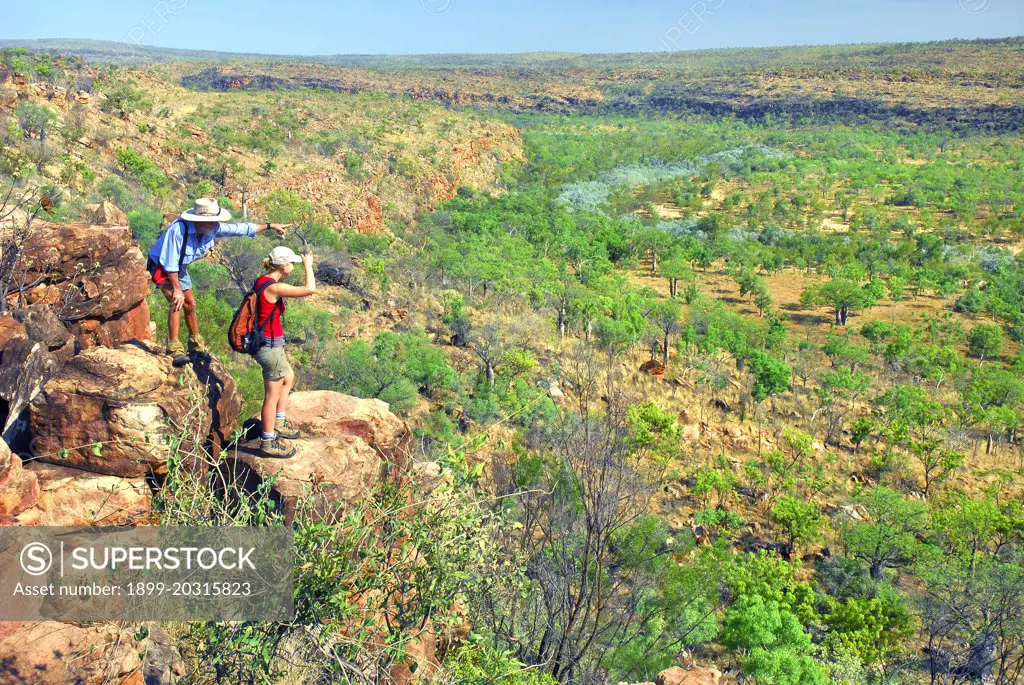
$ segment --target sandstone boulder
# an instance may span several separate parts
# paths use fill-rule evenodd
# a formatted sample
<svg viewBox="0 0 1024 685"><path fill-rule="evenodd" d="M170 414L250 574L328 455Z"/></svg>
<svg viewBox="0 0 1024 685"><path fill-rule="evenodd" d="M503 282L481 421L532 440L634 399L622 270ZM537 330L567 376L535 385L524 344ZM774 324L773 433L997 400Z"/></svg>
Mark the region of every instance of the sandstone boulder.
<svg viewBox="0 0 1024 685"><path fill-rule="evenodd" d="M260 482L273 477L272 494L279 501L288 522L295 516L297 502L305 495L315 493L327 503L333 505L352 506L363 501L380 478L383 463L380 454L372 447L358 437L350 434L330 437L313 437L289 441L296 449L296 454L287 460L259 457L258 443L249 443L232 451L228 466L234 478L246 483L246 490L254 491Z"/></svg>
<svg viewBox="0 0 1024 685"><path fill-rule="evenodd" d="M144 300L150 291L149 279L143 254L132 242L130 229L125 226L108 227L85 224L40 224L33 227L24 247L25 258L15 274L15 282L34 283L37 293L36 301L59 309L60 319L71 323L72 332L84 344L98 344L88 335L106 321L115 320L134 310L145 307L146 327L137 325L142 316L137 312L131 326L121 325L114 328L122 337L117 342L128 340L123 335L130 334L139 339L149 339L148 310Z"/></svg>
<svg viewBox="0 0 1024 685"><path fill-rule="evenodd" d="M242 406L242 400L234 380L221 364L212 358L193 355L191 368L202 385L211 419L211 427L209 437L211 451L215 454L226 448L231 440Z"/></svg>
<svg viewBox="0 0 1024 685"><path fill-rule="evenodd" d="M167 634L154 625L144 639L137 639L141 634L136 626L110 623L82 625L53 622L29 622L18 627L0 641L0 674L5 678L4 682L38 685L89 685L161 682L146 679L156 658L166 661L168 649L176 652ZM168 667L179 675L183 673L179 658Z"/></svg>
<svg viewBox="0 0 1024 685"><path fill-rule="evenodd" d="M195 454L211 433L231 435L235 417L228 410L214 415L206 404L211 400L204 396L209 383L203 383L191 366L174 369L169 358L154 346L132 342L113 348L93 347L76 356L53 377L33 401L29 413L29 428L35 439L35 456L42 461L113 476L132 477L164 474L172 451L171 441L180 438L184 455ZM207 372L223 380L229 376L217 362L210 361ZM224 380L219 387L222 394L235 395L234 385ZM235 403L238 399L222 398L216 402L222 407Z"/></svg>
<svg viewBox="0 0 1024 685"><path fill-rule="evenodd" d="M0 360L0 413L3 417L3 438L13 444L17 444L23 431L15 429L15 425L21 418L22 412L61 367L61 360L49 351L45 345L32 341L26 334L14 336L7 344Z"/></svg>
<svg viewBox="0 0 1024 685"><path fill-rule="evenodd" d="M39 498L40 488L36 475L23 467L22 461L17 455L13 454L4 442L0 441L0 515L14 517L35 504Z"/></svg>
<svg viewBox="0 0 1024 685"><path fill-rule="evenodd" d="M692 668L688 670L675 666L659 673L656 679L656 685L718 685L722 675L718 670L711 668Z"/></svg>
<svg viewBox="0 0 1024 685"><path fill-rule="evenodd" d="M641 373L645 373L657 377L662 377L666 374L666 369L659 360L650 360L642 364L639 369Z"/></svg>
<svg viewBox="0 0 1024 685"><path fill-rule="evenodd" d="M0 315L0 352L1 354L9 342L16 337L23 336L27 336L24 326L9 313L4 313Z"/></svg>
<svg viewBox="0 0 1024 685"><path fill-rule="evenodd" d="M95 346L115 346L123 342L134 340L152 340L154 336L151 326L150 311L146 299L126 312L107 319L98 319L88 318L75 322L72 327L76 339L83 348Z"/></svg>
<svg viewBox="0 0 1024 685"><path fill-rule="evenodd" d="M20 525L63 526L103 526L136 525L147 521L152 509L152 493L144 478L124 478L102 475L46 463L30 463L24 470L38 481L39 494L36 503L19 514L16 519Z"/></svg>
<svg viewBox="0 0 1024 685"><path fill-rule="evenodd" d="M389 461L402 463L409 433L401 420L390 412L386 403L375 399L361 399L329 391L297 392L291 395L288 416L292 425L303 432L303 437L289 442L296 450L296 454L287 460L260 457L258 440L245 443L232 450L225 466L229 478L251 492L267 479L273 478L272 495L277 500L288 522L294 517L297 503L304 495L315 493L324 505L347 507L360 503L385 474Z"/></svg>
<svg viewBox="0 0 1024 685"><path fill-rule="evenodd" d="M13 310L12 315L13 319L20 323L24 329L26 335L32 340L43 344L51 351L64 347L71 338L71 334L52 309L44 306L33 305L28 307Z"/></svg>
<svg viewBox="0 0 1024 685"><path fill-rule="evenodd" d="M103 200L92 213L91 220L93 224L105 226L117 226L124 227L130 225L126 215L123 211L108 200Z"/></svg>
<svg viewBox="0 0 1024 685"><path fill-rule="evenodd" d="M351 435L359 438L369 445L392 446L405 435L405 424L391 412L387 403L377 399L363 399L329 391L304 391L291 394L288 414L289 422L310 436L324 437L338 435Z"/></svg>

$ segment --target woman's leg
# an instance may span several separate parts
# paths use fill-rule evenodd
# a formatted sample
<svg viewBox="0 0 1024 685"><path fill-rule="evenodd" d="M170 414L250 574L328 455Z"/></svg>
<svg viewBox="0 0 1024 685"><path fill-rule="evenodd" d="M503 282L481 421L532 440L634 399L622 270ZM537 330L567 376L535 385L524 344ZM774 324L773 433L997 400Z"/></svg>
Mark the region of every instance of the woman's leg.
<svg viewBox="0 0 1024 685"><path fill-rule="evenodd" d="M264 434L272 434L275 430L276 413L284 383L284 378L275 380L265 380L265 397L261 413L262 430Z"/></svg>
<svg viewBox="0 0 1024 685"><path fill-rule="evenodd" d="M294 385L294 373L289 364L285 375L282 380L282 386L276 407L276 414L284 416L287 412L289 394Z"/></svg>

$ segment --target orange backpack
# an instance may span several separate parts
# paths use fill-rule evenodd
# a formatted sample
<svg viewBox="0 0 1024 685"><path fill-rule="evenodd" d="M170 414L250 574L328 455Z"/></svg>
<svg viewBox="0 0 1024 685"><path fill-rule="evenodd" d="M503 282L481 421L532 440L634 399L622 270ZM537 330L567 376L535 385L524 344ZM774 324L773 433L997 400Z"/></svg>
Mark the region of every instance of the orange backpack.
<svg viewBox="0 0 1024 685"><path fill-rule="evenodd" d="M266 288L272 285L274 281L270 280L257 287L252 288L245 296L235 313L228 330L228 341L233 350L253 355L263 346L265 338L265 329L273 317L274 309L270 312L262 324L258 324L257 317L257 305L258 299ZM282 303L280 298L274 305L276 310Z"/></svg>

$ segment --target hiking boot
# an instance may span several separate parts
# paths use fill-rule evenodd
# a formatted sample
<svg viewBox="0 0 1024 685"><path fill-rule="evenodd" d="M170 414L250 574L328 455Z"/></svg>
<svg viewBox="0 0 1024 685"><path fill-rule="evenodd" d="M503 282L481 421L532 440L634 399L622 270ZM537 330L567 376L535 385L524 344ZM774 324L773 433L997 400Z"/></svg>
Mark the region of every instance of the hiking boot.
<svg viewBox="0 0 1024 685"><path fill-rule="evenodd" d="M275 424L275 430L278 436L290 440L301 438L301 432L290 424L287 418L284 419L277 421Z"/></svg>
<svg viewBox="0 0 1024 685"><path fill-rule="evenodd" d="M183 344L178 340L173 340L168 343L165 352L170 356L172 356L172 363L175 368L179 368L185 366L190 362L190 358L186 353Z"/></svg>
<svg viewBox="0 0 1024 685"><path fill-rule="evenodd" d="M202 336L198 334L194 336L190 334L189 337L188 349L190 354L194 353L195 354L206 357L210 357L210 352Z"/></svg>
<svg viewBox="0 0 1024 685"><path fill-rule="evenodd" d="M271 458L290 458L295 454L296 450L292 447L288 446L279 436L271 439L261 439L261 456Z"/></svg>

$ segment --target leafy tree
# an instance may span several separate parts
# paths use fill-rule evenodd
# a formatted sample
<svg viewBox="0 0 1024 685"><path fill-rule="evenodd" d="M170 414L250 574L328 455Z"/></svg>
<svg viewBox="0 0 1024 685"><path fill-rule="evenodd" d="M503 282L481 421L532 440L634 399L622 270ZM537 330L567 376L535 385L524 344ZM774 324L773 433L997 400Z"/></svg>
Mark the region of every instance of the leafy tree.
<svg viewBox="0 0 1024 685"><path fill-rule="evenodd" d="M935 484L945 481L953 472L965 463L965 454L946 447L943 440L939 438L925 438L917 440L910 440L909 450L922 467L924 482L923 493L925 497L929 497Z"/></svg>
<svg viewBox="0 0 1024 685"><path fill-rule="evenodd" d="M869 288L863 287L852 281L840 278L831 281L821 286L813 286L805 289L801 295L801 304L807 308L818 306L829 306L834 313L835 326L846 326L850 310L866 309L876 304L877 298Z"/></svg>
<svg viewBox="0 0 1024 685"><path fill-rule="evenodd" d="M863 347L852 344L849 335L840 335L830 330L822 350L829 358L833 368L848 364L851 372L855 372L858 366L869 361L868 351Z"/></svg>
<svg viewBox="0 0 1024 685"><path fill-rule="evenodd" d="M725 577L725 586L730 600L734 601L746 596L760 596L767 603L775 604L796 615L802 623L809 623L818 619L814 588L806 581L797 580L796 575L798 567L796 563L789 562L766 550L760 550L756 553L741 553L728 568Z"/></svg>
<svg viewBox="0 0 1024 685"><path fill-rule="evenodd" d="M792 370L785 362L762 351L755 350L748 356L748 362L753 381L752 395L755 401L759 403L771 397L790 390Z"/></svg>
<svg viewBox="0 0 1024 685"><path fill-rule="evenodd" d="M681 323L682 313L681 305L674 300L659 300L652 307L649 316L650 321L663 336L661 348L662 352L662 365L667 367L669 362L669 352L672 335L678 334L682 329Z"/></svg>
<svg viewBox="0 0 1024 685"><path fill-rule="evenodd" d="M660 275L668 280L670 297L675 298L678 294L679 281L692 281L695 276L693 270L689 265L686 257L678 254L662 261L659 267L659 271Z"/></svg>
<svg viewBox="0 0 1024 685"><path fill-rule="evenodd" d="M843 540L850 556L866 561L869 565L872 578L881 580L884 568L901 568L913 563L918 557L922 544L918 538L926 530L928 523L928 510L924 503L906 499L897 492L883 486L879 486L854 498L867 511L869 518L864 521L850 520L843 530Z"/></svg>
<svg viewBox="0 0 1024 685"><path fill-rule="evenodd" d="M891 586L883 583L879 585L871 597L849 597L840 602L828 597L829 608L824 621L830 632L834 636L855 654L865 666L874 667L904 656L903 641L913 634L913 625L910 612L903 597Z"/></svg>
<svg viewBox="0 0 1024 685"><path fill-rule="evenodd" d="M941 403L931 398L923 387L907 385L895 385L874 400L877 415L881 420L888 442L893 445L906 446L911 439L920 440L931 435L933 431L939 428L946 416L946 410Z"/></svg>
<svg viewBox="0 0 1024 685"><path fill-rule="evenodd" d="M57 116L53 111L46 107L27 100L21 100L15 110L15 117L24 134L26 139L34 136L45 142L51 125L57 120Z"/></svg>
<svg viewBox="0 0 1024 685"><path fill-rule="evenodd" d="M827 681L826 671L812 658L812 638L803 628L795 615L775 603L767 602L758 595L742 597L727 610L720 641L728 648L739 652L738 660L743 674L750 682L767 685L824 685Z"/></svg>
<svg viewBox="0 0 1024 685"><path fill-rule="evenodd" d="M858 452L862 443L875 432L877 427L874 421L870 417L864 416L859 416L853 423L850 428L851 440L854 446L854 452Z"/></svg>
<svg viewBox="0 0 1024 685"><path fill-rule="evenodd" d="M671 459L679 455L680 432L677 417L653 402L642 402L628 406L625 419L629 432L629 442L635 449L667 459Z"/></svg>
<svg viewBox="0 0 1024 685"><path fill-rule="evenodd" d="M825 444L838 444L838 439L841 435L844 421L847 414L852 411L861 396L867 389L870 383L870 376L859 371L852 371L846 367L841 367L835 370L822 375L818 389L818 408L815 413L822 412L825 418Z"/></svg>
<svg viewBox="0 0 1024 685"><path fill-rule="evenodd" d="M983 364L985 357L992 357L1000 354L1005 344L1005 340L1002 330L998 325L981 323L973 327L968 335L968 342L971 353L979 358L979 362Z"/></svg>
<svg viewBox="0 0 1024 685"><path fill-rule="evenodd" d="M341 392L361 397L378 398L387 402L398 412L408 411L414 406L420 390L436 398L441 393L454 390L457 378L440 351L433 348L422 334L399 334L388 332L377 335L371 344L358 340L327 355L326 364L330 376L324 380L325 384Z"/></svg>
<svg viewBox="0 0 1024 685"><path fill-rule="evenodd" d="M770 309L773 303L773 300L766 283L759 283L754 295L754 302L759 310L759 316L763 316L765 312Z"/></svg>
<svg viewBox="0 0 1024 685"><path fill-rule="evenodd" d="M787 495L779 498L771 511L771 517L787 534L790 549L794 551L799 543L813 541L819 534L824 520L819 506L813 502Z"/></svg>
<svg viewBox="0 0 1024 685"><path fill-rule="evenodd" d="M444 311L441 321L448 326L451 332L451 343L457 347L464 347L468 344L471 327L471 322L465 308L463 296L455 290L444 291L439 295Z"/></svg>

